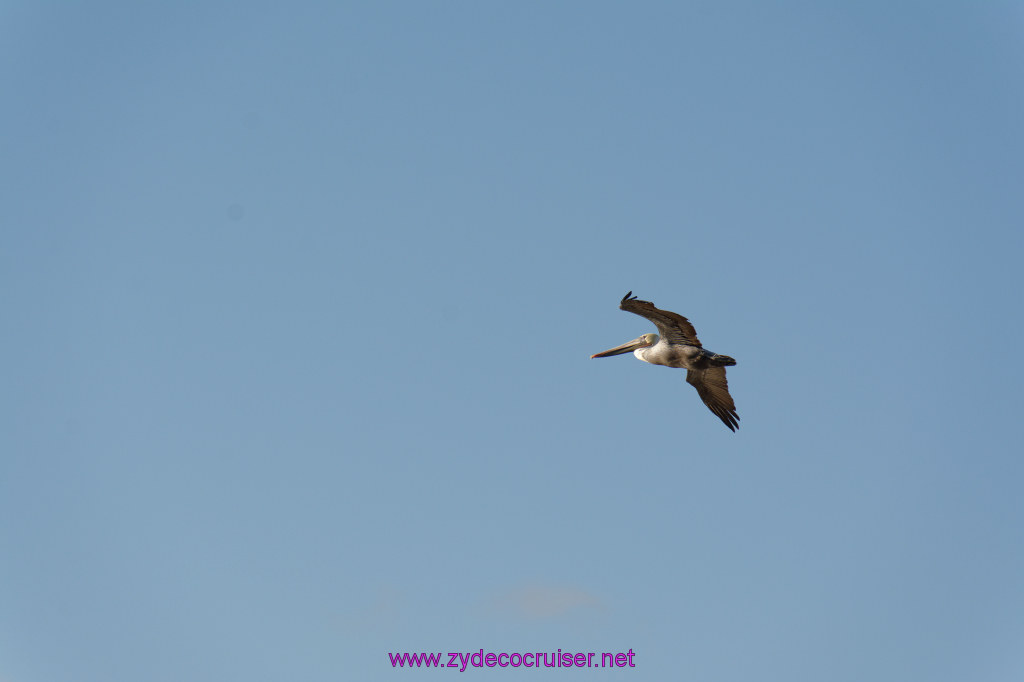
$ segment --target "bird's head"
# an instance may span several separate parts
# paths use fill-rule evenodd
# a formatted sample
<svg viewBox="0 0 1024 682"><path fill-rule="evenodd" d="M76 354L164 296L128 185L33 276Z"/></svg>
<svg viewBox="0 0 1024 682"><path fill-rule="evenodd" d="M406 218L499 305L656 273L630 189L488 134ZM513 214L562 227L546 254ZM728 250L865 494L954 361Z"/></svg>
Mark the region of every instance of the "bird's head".
<svg viewBox="0 0 1024 682"><path fill-rule="evenodd" d="M591 358L606 357L632 352L641 348L649 347L655 345L659 340L659 335L652 333L647 333L638 338L611 349L592 355Z"/></svg>

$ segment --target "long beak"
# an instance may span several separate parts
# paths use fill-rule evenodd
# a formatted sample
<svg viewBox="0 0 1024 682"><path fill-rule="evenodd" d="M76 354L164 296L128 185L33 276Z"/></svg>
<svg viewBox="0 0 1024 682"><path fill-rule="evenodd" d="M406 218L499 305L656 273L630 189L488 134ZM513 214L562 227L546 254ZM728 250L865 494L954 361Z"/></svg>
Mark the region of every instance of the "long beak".
<svg viewBox="0 0 1024 682"><path fill-rule="evenodd" d="M640 337L626 343L611 349L592 355L591 358L608 357L631 352L639 348L645 347L650 345L644 337Z"/></svg>

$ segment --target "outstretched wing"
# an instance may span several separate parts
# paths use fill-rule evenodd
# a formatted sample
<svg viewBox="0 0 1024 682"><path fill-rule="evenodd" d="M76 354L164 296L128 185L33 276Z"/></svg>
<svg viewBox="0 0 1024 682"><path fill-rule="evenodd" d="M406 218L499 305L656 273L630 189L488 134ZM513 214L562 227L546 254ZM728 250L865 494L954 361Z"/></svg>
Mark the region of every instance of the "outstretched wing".
<svg viewBox="0 0 1024 682"><path fill-rule="evenodd" d="M669 343L702 347L692 324L683 316L673 312L658 309L653 303L636 299L631 291L620 301L620 309L642 316L654 323L658 329L661 337Z"/></svg>
<svg viewBox="0 0 1024 682"><path fill-rule="evenodd" d="M713 413L717 416L734 432L739 426L739 419L734 401L729 393L726 377L726 371L724 367L712 367L704 370L688 370L686 381L695 387L701 399Z"/></svg>

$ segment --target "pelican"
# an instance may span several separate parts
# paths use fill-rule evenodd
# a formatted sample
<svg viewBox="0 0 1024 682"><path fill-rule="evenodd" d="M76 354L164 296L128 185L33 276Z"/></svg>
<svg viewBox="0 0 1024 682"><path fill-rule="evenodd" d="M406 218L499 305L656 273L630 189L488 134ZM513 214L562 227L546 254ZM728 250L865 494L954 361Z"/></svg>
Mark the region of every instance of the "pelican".
<svg viewBox="0 0 1024 682"><path fill-rule="evenodd" d="M673 312L658 309L652 302L639 300L629 291L620 303L620 309L646 318L655 324L660 334L647 333L636 339L611 349L592 355L591 358L607 357L632 352L638 359L653 364L687 369L687 382L694 386L703 402L733 433L739 425L739 419L734 402L728 390L725 367L736 365L736 360L731 357L711 352L703 348L691 323L683 316Z"/></svg>

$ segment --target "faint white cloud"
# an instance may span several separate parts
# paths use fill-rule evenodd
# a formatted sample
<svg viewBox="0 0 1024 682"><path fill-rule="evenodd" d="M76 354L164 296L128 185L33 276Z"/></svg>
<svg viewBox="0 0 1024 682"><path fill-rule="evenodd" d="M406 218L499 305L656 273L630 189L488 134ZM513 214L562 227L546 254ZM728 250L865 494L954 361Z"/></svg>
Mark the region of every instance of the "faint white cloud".
<svg viewBox="0 0 1024 682"><path fill-rule="evenodd" d="M557 619L571 614L582 609L603 609L604 605L598 597L580 588L569 586L528 585L510 591L499 596L494 602L494 611L511 614L528 619Z"/></svg>

